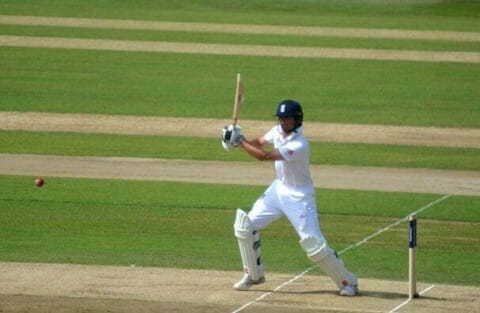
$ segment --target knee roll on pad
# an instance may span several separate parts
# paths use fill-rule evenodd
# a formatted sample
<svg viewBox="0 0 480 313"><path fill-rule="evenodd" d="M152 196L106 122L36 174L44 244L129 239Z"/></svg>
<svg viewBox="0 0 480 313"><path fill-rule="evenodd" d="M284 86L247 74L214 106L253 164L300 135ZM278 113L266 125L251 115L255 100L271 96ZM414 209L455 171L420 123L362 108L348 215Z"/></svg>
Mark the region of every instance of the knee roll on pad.
<svg viewBox="0 0 480 313"><path fill-rule="evenodd" d="M248 239L253 233L253 226L248 216L245 212L240 209L237 209L235 222L234 224L235 236L239 239Z"/></svg>
<svg viewBox="0 0 480 313"><path fill-rule="evenodd" d="M340 288L346 285L356 285L358 284L356 276L347 270L342 261L336 254L334 250L329 247L326 241L315 237L306 237L299 242L310 259L320 267L337 285Z"/></svg>
<svg viewBox="0 0 480 313"><path fill-rule="evenodd" d="M320 260L324 257L329 253L328 248L326 241L323 240L318 238L309 236L301 240L300 243L302 247L305 251L309 258L310 258L315 261Z"/></svg>
<svg viewBox="0 0 480 313"><path fill-rule="evenodd" d="M261 253L261 245L259 232L254 230L251 222L247 214L240 209L237 209L234 227L235 236L236 236L245 272L249 274L251 279L255 281L264 276L263 268L260 257Z"/></svg>

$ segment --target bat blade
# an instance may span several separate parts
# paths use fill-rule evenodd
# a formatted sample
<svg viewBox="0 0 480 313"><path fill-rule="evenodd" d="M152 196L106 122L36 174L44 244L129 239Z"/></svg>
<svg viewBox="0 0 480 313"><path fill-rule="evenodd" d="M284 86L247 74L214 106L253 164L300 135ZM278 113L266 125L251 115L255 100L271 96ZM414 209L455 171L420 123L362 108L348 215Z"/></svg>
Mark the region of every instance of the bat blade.
<svg viewBox="0 0 480 313"><path fill-rule="evenodd" d="M244 97L244 86L241 78L241 74L237 73L236 89L234 103L232 119L233 126L237 124L239 114L242 103L243 105Z"/></svg>

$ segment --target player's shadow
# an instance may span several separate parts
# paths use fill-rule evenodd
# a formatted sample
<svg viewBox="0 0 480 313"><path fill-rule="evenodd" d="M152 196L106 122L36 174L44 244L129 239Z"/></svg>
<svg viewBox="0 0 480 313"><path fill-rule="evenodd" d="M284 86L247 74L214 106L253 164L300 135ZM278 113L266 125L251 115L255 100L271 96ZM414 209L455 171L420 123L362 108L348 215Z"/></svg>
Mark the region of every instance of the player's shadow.
<svg viewBox="0 0 480 313"><path fill-rule="evenodd" d="M405 298L409 296L404 293L390 292L376 291L360 290L357 296L360 297L381 298L382 299L398 299ZM321 295L339 295L338 290L320 290L298 291L291 291L277 290L277 291L265 289L255 289L255 291L268 292L275 294L285 294L300 295L304 294Z"/></svg>

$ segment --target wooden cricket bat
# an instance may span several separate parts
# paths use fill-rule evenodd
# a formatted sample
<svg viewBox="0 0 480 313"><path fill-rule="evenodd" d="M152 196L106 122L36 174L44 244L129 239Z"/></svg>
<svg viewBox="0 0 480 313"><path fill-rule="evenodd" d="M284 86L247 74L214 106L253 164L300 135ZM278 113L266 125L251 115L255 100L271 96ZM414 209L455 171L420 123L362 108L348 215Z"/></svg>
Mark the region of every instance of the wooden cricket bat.
<svg viewBox="0 0 480 313"><path fill-rule="evenodd" d="M232 124L235 126L237 123L240 110L244 100L244 88L243 83L241 79L241 74L237 73L236 89L234 103L232 119L233 119Z"/></svg>

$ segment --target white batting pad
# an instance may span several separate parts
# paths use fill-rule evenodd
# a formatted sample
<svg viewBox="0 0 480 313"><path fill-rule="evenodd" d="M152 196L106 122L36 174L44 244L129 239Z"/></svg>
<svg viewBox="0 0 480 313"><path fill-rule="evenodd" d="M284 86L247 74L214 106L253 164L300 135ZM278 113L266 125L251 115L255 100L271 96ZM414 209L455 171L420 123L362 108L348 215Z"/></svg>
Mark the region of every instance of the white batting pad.
<svg viewBox="0 0 480 313"><path fill-rule="evenodd" d="M356 285L358 284L356 276L347 270L342 262L324 240L311 236L301 240L300 243L302 247L310 259L318 265L337 285L340 289L346 285Z"/></svg>
<svg viewBox="0 0 480 313"><path fill-rule="evenodd" d="M254 281L258 281L262 276L264 278L263 267L260 260L261 251L260 246L260 239L259 232L254 231L252 224L247 214L240 209L237 209L236 218L234 225L235 235L237 239L244 268L244 271L249 274L250 278Z"/></svg>

